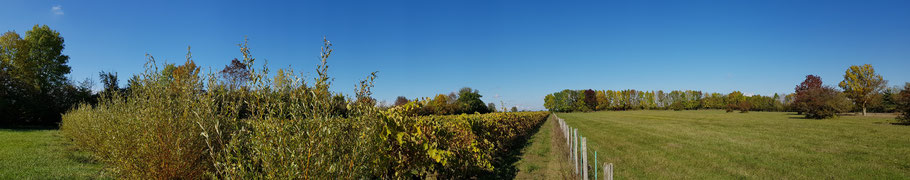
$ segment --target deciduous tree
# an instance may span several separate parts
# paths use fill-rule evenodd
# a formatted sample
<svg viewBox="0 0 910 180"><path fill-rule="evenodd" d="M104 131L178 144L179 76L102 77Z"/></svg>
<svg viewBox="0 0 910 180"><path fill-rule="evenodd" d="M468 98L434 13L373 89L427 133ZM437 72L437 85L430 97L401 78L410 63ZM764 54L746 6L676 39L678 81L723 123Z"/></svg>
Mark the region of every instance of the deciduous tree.
<svg viewBox="0 0 910 180"><path fill-rule="evenodd" d="M846 96L853 100L855 104L861 107L863 116L866 116L866 108L869 103L879 91L883 89L887 83L880 75L876 74L873 67L869 64L864 64L866 65L858 66L854 65L847 69L843 81L838 84L843 89Z"/></svg>
<svg viewBox="0 0 910 180"><path fill-rule="evenodd" d="M596 96L595 92L591 89L586 89L588 90L584 90L584 101L587 108L591 110L595 110L596 108L597 103Z"/></svg>
<svg viewBox="0 0 910 180"><path fill-rule="evenodd" d="M103 89L102 93L118 93L122 90L119 88L118 79L118 75L115 73L107 72L101 71L103 72L99 72L99 77L102 83L104 89Z"/></svg>
<svg viewBox="0 0 910 180"><path fill-rule="evenodd" d="M60 33L44 25L36 25L26 32L24 37L12 31L4 33L0 38L0 126L9 125L56 125L60 120L60 114L71 108L73 104L92 99L90 89L77 86L66 77L72 69L67 65L69 57L63 54L64 40Z"/></svg>
<svg viewBox="0 0 910 180"><path fill-rule="evenodd" d="M806 106L806 102L808 98L806 92L812 89L822 88L822 81L820 77L813 75L807 75L805 80L801 83L795 87L795 91L792 105L793 109L797 111L798 114L801 114L806 111L807 107Z"/></svg>
<svg viewBox="0 0 910 180"><path fill-rule="evenodd" d="M245 84L251 79L250 72L248 65L235 58L235 59L231 60L230 64L225 66L225 68L220 71L221 77L223 81L227 84L229 89L234 89L242 87Z"/></svg>
<svg viewBox="0 0 910 180"><path fill-rule="evenodd" d="M849 109L850 103L843 93L839 92L833 88L828 86L822 86L824 87L810 89L804 92L805 96L806 112L805 111L806 118L811 118L820 119L833 117L840 113L845 112Z"/></svg>
<svg viewBox="0 0 910 180"><path fill-rule="evenodd" d="M394 106L400 106L408 103L410 100L409 101L406 97L402 96L398 96L395 101L394 104Z"/></svg>
<svg viewBox="0 0 910 180"><path fill-rule="evenodd" d="M487 113L488 109L484 103L481 99L482 95L480 95L478 90L475 90L468 87L465 87L458 91L458 97L457 101L462 107L464 113Z"/></svg>

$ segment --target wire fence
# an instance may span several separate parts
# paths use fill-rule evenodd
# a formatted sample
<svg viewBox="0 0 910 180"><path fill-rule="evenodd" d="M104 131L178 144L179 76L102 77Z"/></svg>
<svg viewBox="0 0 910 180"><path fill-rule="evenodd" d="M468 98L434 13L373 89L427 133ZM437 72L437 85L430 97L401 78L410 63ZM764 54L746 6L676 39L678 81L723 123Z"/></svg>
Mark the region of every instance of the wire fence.
<svg viewBox="0 0 910 180"><path fill-rule="evenodd" d="M593 162L593 167L589 165L588 157L587 138L579 134L578 129L570 126L564 120L560 118L554 113L553 115L558 121L559 129L560 129L568 147L568 152L569 163L573 164L574 168L574 174L581 177L581 179L588 180L589 178L589 168L594 180L598 178L598 173L597 150L593 151L594 157L592 158ZM602 166L603 169L602 178L608 180L613 180L613 174L614 164L604 162Z"/></svg>

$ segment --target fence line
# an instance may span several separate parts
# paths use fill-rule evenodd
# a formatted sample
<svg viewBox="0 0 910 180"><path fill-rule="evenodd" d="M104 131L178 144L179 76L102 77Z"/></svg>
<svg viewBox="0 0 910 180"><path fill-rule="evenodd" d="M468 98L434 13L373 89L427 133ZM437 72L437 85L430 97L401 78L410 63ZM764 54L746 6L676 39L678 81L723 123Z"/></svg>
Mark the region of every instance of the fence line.
<svg viewBox="0 0 910 180"><path fill-rule="evenodd" d="M569 153L568 152L569 162L567 163L572 163L574 167L574 174L582 177L580 179L588 180L589 174L588 157L587 138L579 134L577 128L570 127L564 120L560 118L554 113L553 116L556 117L558 126L565 138ZM614 164L604 162L603 169L603 178L609 180L613 180L613 174ZM594 159L593 157L594 164L593 171L594 179L597 179L597 151L594 151Z"/></svg>

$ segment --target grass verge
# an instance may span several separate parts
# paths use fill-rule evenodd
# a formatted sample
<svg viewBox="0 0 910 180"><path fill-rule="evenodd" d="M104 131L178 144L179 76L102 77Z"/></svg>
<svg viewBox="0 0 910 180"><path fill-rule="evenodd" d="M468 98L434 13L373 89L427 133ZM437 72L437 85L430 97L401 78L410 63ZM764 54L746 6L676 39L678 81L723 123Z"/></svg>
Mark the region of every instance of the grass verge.
<svg viewBox="0 0 910 180"><path fill-rule="evenodd" d="M522 149L521 159L514 165L519 169L514 179L572 179L567 161L567 147L563 140L559 135L559 130L554 116L550 116L544 124L540 127L539 131L528 140L529 145Z"/></svg>
<svg viewBox="0 0 910 180"><path fill-rule="evenodd" d="M68 146L58 130L36 129L0 129L0 164L0 179L95 179L104 178L101 165L92 161L88 154L67 149Z"/></svg>

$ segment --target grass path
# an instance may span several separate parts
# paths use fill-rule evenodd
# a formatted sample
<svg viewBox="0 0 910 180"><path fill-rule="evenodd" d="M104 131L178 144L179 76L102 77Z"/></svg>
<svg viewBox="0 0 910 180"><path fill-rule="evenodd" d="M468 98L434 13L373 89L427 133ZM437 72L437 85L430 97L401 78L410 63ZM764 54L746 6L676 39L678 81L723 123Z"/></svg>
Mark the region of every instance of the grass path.
<svg viewBox="0 0 910 180"><path fill-rule="evenodd" d="M616 166L615 171L617 179L803 179L910 179L910 126L892 125L893 120L888 118L847 116L834 119L818 120L804 119L790 113L772 112L729 113L717 110L701 111L641 111L574 113L562 113L558 114L571 126L579 128L579 133L589 138L589 149L599 151L599 162L613 162Z"/></svg>
<svg viewBox="0 0 910 180"><path fill-rule="evenodd" d="M82 153L75 153L66 149L63 138L59 133L59 130L31 130L9 129L0 129L0 179L97 179L101 177L101 166L90 161L86 154Z"/></svg>
<svg viewBox="0 0 910 180"><path fill-rule="evenodd" d="M566 160L567 147L560 138L558 132L556 122L554 117L550 116L546 122L542 125L537 133L532 136L528 143L529 145L523 149L521 159L516 164L518 171L514 179L547 179L551 180L560 179L572 179Z"/></svg>

